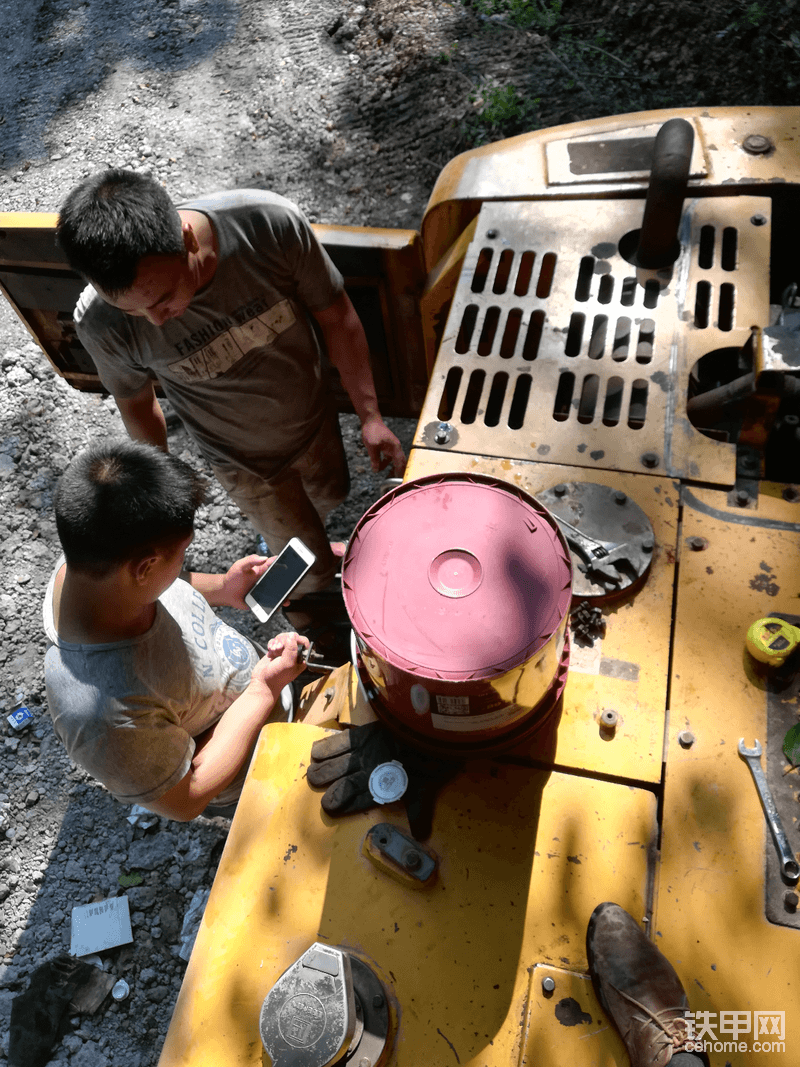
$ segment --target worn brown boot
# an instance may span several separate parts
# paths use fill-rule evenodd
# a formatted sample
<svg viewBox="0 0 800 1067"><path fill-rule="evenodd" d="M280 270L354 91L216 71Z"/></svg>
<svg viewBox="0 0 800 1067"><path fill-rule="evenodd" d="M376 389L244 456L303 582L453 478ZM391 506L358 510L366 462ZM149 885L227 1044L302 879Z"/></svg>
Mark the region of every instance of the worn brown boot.
<svg viewBox="0 0 800 1067"><path fill-rule="evenodd" d="M633 918L617 904L606 902L595 908L587 929L587 953L590 972L596 994L605 1012L614 1023L626 1046L633 1067L665 1067L676 1053L685 1050L688 1042L685 1014L688 1008L687 998L678 976L669 962L643 932Z"/></svg>

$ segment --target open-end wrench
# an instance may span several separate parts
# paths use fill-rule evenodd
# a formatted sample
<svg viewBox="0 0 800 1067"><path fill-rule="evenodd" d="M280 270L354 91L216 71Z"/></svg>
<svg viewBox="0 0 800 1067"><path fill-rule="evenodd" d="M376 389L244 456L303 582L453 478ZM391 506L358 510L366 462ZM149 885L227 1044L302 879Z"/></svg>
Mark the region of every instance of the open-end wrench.
<svg viewBox="0 0 800 1067"><path fill-rule="evenodd" d="M752 773L767 820L778 854L784 881L792 885L796 884L800 878L800 867L790 846L780 818L760 760L762 748L757 738L753 748L746 747L742 737L738 745L738 753L748 764Z"/></svg>

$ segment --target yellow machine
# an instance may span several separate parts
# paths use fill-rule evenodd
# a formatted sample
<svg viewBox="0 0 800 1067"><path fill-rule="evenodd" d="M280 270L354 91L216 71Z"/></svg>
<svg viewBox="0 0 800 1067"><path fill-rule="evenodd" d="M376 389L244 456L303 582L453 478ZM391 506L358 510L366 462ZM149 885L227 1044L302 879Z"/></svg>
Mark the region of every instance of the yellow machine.
<svg viewBox="0 0 800 1067"><path fill-rule="evenodd" d="M547 730L473 751L439 789L429 838L414 841L401 803L334 820L305 780L312 742L333 730L390 718L360 668L369 650L306 689L299 722L265 727L237 810L160 1061L161 1067L313 1067L336 1063L370 1067L551 1067L626 1064L625 1049L594 997L588 974L584 932L595 905L613 899L639 920L680 974L696 1018L704 1017L711 1064L792 1065L800 1056L800 916L795 878L786 876L740 744L761 741L763 766L795 868L798 849L798 771L783 757L782 739L797 720L800 688L792 658L772 668L750 655L745 637L752 622L776 615L791 629L800 622L800 315L795 300L800 223L800 108L643 113L561 127L486 146L453 159L436 183L419 233L316 227L348 281L370 335L382 405L391 413L420 416L404 482L482 475L537 499L560 520L575 568L569 670ZM0 285L59 370L78 388L96 388L93 368L71 333L69 314L79 283L65 268L52 240L53 217L0 217ZM619 542L615 505L642 513L636 559L611 571L592 562L592 546ZM678 146L655 141L666 120L675 118Z"/></svg>

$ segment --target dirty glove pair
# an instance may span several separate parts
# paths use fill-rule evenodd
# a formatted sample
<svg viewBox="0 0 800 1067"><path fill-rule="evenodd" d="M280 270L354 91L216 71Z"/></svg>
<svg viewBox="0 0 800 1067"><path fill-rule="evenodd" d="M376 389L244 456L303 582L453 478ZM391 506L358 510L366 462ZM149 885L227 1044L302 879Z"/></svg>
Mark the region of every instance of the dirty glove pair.
<svg viewBox="0 0 800 1067"><path fill-rule="evenodd" d="M430 834L433 806L437 789L457 772L459 765L413 750L396 739L378 721L334 733L313 743L307 777L310 786L326 789L320 801L327 815L336 816L368 810L377 804L369 790L369 777L373 770L382 763L397 760L402 764L409 780L404 799L412 833L419 840L425 840Z"/></svg>

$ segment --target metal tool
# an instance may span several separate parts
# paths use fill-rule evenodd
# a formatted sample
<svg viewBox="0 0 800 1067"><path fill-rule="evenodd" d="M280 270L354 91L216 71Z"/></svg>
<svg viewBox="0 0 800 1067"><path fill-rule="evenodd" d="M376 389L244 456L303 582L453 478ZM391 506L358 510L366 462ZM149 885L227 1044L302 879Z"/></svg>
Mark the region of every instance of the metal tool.
<svg viewBox="0 0 800 1067"><path fill-rule="evenodd" d="M625 542L602 541L588 535L557 515L553 515L562 530L567 541L582 557L587 567L587 572L601 575L610 582L619 584L621 575L610 567L616 561L630 560L630 546Z"/></svg>
<svg viewBox="0 0 800 1067"><path fill-rule="evenodd" d="M789 844L761 763L762 748L757 738L753 748L746 747L742 737L738 745L738 753L748 764L754 779L780 861L782 876L785 882L792 885L796 884L800 878L800 867Z"/></svg>

